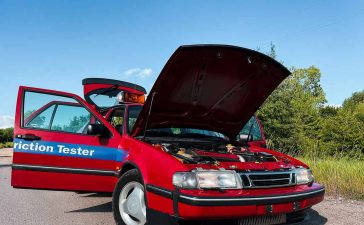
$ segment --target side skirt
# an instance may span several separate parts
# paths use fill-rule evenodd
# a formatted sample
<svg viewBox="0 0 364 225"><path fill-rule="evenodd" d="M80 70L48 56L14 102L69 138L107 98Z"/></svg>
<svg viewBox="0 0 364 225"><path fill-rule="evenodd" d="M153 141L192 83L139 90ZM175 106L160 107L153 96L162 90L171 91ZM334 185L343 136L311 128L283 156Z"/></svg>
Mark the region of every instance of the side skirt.
<svg viewBox="0 0 364 225"><path fill-rule="evenodd" d="M26 170L44 172L66 173L77 174L95 175L104 176L116 176L118 175L118 171L106 170L84 169L76 168L53 167L49 166L29 165L17 164L13 164L11 169L18 170Z"/></svg>

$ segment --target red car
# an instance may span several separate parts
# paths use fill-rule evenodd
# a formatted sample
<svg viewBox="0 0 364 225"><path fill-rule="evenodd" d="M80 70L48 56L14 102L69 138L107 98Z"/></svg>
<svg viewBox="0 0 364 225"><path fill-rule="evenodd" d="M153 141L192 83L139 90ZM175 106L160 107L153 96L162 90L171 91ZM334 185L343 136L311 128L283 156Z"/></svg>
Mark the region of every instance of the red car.
<svg viewBox="0 0 364 225"><path fill-rule="evenodd" d="M12 187L19 188L113 192L112 204L114 217L117 224L129 225L202 224L274 224L294 222L303 219L306 209L323 200L325 191L322 185L315 183L311 170L303 163L291 157L266 148L264 135L259 122L253 115L271 93L290 73L285 67L266 55L244 48L220 45L180 46L171 57L163 69L145 101L146 89L137 85L121 81L94 78L84 79L84 99L76 95L58 91L20 86L16 105L14 152L12 171Z"/></svg>

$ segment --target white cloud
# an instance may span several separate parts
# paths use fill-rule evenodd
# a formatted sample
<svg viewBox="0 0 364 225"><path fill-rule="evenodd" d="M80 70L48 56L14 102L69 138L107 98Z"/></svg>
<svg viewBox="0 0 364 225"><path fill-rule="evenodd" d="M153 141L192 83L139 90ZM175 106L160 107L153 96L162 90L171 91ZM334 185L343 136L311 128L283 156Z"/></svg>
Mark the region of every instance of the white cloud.
<svg viewBox="0 0 364 225"><path fill-rule="evenodd" d="M14 117L6 115L0 115L0 128L4 128L13 127L14 125Z"/></svg>
<svg viewBox="0 0 364 225"><path fill-rule="evenodd" d="M135 76L140 78L143 79L147 78L151 76L153 71L152 70L151 68L132 68L125 71L124 72L124 76L127 77Z"/></svg>
<svg viewBox="0 0 364 225"><path fill-rule="evenodd" d="M327 105L327 107L340 108L343 106L339 104L324 104L325 108Z"/></svg>

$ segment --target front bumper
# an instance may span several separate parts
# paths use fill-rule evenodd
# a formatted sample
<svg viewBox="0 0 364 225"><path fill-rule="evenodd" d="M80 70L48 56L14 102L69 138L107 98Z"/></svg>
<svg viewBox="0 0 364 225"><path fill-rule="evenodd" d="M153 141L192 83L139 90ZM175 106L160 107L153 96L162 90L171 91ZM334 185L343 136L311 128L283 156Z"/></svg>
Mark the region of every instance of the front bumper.
<svg viewBox="0 0 364 225"><path fill-rule="evenodd" d="M279 195L255 196L243 197L239 198L239 197L220 198L191 196L180 194L178 197L179 202L185 204L193 206L239 206L262 205L266 205L283 203L290 202L301 201L307 199L313 198L319 196L324 195L325 189L321 188L316 190L315 190L289 194Z"/></svg>
<svg viewBox="0 0 364 225"><path fill-rule="evenodd" d="M200 196L187 194L179 190L170 191L156 186L147 185L147 190L148 208L170 216L176 220L197 220L226 219L247 217L280 214L288 214L304 210L322 201L324 197L325 190L323 186L317 184L312 187L305 189L305 190L271 194L252 195L240 196Z"/></svg>

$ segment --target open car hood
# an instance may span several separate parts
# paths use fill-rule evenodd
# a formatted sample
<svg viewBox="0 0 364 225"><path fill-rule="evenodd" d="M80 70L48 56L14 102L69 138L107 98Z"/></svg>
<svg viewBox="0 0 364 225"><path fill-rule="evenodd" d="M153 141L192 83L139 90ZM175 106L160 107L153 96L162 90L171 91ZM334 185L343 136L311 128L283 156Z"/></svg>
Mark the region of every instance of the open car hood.
<svg viewBox="0 0 364 225"><path fill-rule="evenodd" d="M137 120L132 132L133 136L142 135L144 128L185 127L209 130L219 132L231 138L235 137L250 118L272 92L290 73L285 67L270 57L255 51L239 47L222 45L193 45L191 46L182 46L177 49L166 64L155 83ZM150 114L148 119L149 110Z"/></svg>

